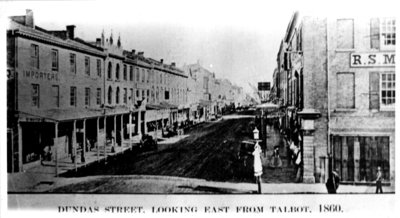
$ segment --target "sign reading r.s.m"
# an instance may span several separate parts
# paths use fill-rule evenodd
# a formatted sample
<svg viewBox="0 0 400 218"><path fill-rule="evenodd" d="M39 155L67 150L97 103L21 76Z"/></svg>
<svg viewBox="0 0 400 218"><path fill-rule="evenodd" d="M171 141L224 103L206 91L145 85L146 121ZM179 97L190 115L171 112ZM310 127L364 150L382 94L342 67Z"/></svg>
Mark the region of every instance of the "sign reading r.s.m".
<svg viewBox="0 0 400 218"><path fill-rule="evenodd" d="M395 65L395 53L393 52L381 52L377 53L351 53L350 56L350 67L394 67Z"/></svg>

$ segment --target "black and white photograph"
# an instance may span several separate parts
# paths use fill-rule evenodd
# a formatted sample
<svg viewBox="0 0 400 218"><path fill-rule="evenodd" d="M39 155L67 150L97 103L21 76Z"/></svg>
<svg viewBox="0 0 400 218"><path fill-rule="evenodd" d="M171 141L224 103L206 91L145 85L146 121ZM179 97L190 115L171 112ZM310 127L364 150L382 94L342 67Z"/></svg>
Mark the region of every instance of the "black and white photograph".
<svg viewBox="0 0 400 218"><path fill-rule="evenodd" d="M321 216L384 211L390 217L398 198L395 188L396 160L396 72L396 6L376 7L368 0L363 6L341 0L338 8L333 1L326 4L303 1L266 2L262 1L27 1L5 2L1 10L2 37L2 82L1 171L2 213L7 217L17 217L11 212L48 210L55 215L73 216L86 214L138 216L227 215L239 216L270 215Z"/></svg>

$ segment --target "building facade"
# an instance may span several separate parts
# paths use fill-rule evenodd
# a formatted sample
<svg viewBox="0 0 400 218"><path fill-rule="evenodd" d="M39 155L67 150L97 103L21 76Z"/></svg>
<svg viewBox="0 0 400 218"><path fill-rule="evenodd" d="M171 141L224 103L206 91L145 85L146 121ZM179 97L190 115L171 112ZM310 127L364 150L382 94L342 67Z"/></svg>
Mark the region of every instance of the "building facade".
<svg viewBox="0 0 400 218"><path fill-rule="evenodd" d="M303 182L325 182L328 175L329 166L338 171L342 182L355 183L366 183L374 181L378 165L382 168L385 181L394 186L395 170L394 160L395 136L395 125L394 121L395 113L395 20L391 18L335 18L301 17L295 12L290 22L278 55L278 66L274 78L274 82L276 101L281 101L281 105L285 108L286 128L289 134L303 150ZM287 94L282 99L280 90L286 90Z"/></svg>
<svg viewBox="0 0 400 218"><path fill-rule="evenodd" d="M75 26L71 25L64 30L47 30L35 25L33 12L28 9L26 15L10 17L10 26L7 32L7 100L8 172L18 172L40 163L45 148L49 147L54 151L52 159L57 164L59 159L70 159L76 166L78 155L81 163L85 162L86 152L96 149L98 155L106 156L110 152L114 152L117 146L132 146L143 134L154 133L161 128L185 125L197 117L207 117L218 112L216 98L211 94L219 89L215 80L215 74L205 73L188 76L185 71L177 67L175 63L165 64L163 59L157 60L143 56L145 52L128 51L123 48L120 36L115 40L112 32L108 38L104 33L92 43L75 36ZM197 116L191 116L195 112Z"/></svg>

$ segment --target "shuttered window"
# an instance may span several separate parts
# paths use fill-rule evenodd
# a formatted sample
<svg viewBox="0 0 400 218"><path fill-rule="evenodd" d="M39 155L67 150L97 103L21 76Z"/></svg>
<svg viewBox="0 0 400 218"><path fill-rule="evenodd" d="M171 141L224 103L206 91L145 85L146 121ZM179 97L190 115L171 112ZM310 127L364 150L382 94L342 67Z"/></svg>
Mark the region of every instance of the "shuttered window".
<svg viewBox="0 0 400 218"><path fill-rule="evenodd" d="M380 30L379 19L377 18L372 18L371 21L370 34L371 44L371 48L374 49L379 49L380 47L380 36L379 34Z"/></svg>
<svg viewBox="0 0 400 218"><path fill-rule="evenodd" d="M370 72L369 75L369 108L378 110L379 108L379 72Z"/></svg>
<svg viewBox="0 0 400 218"><path fill-rule="evenodd" d="M341 73L337 73L337 94L336 96L337 108L350 109L355 108L355 82L354 73L345 73L339 72Z"/></svg>

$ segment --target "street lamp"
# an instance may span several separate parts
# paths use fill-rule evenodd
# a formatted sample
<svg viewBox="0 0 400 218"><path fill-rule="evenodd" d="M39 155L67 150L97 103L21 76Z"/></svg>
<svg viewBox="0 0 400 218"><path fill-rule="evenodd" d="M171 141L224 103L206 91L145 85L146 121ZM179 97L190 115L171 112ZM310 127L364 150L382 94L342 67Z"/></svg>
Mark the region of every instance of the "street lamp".
<svg viewBox="0 0 400 218"><path fill-rule="evenodd" d="M257 140L259 139L259 131L256 126L255 129L253 131L254 139Z"/></svg>

